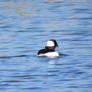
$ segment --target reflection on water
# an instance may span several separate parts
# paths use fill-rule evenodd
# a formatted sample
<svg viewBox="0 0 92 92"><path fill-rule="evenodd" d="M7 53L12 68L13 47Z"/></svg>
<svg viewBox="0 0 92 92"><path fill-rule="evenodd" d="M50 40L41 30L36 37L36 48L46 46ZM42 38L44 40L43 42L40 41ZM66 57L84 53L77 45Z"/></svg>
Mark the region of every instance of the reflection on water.
<svg viewBox="0 0 92 92"><path fill-rule="evenodd" d="M44 1L30 0L26 1L22 0L18 1L19 0L2 0L4 1L0 1L0 91L9 92L17 92L21 91L34 92L84 92L91 92L92 84L92 62L92 38L91 40L92 32L91 30L92 26L92 1L88 0L42 0ZM39 49L44 48L45 45L47 40L51 39L52 38L56 39L58 43L61 48L57 48L56 50L60 52L68 55L69 56L58 57L60 58L55 58L37 57L36 54Z"/></svg>

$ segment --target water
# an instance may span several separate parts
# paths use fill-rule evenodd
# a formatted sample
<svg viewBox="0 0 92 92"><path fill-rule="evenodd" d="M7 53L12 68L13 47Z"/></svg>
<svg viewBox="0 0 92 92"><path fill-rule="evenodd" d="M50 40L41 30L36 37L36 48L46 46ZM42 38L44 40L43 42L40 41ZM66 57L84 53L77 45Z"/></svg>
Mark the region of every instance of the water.
<svg viewBox="0 0 92 92"><path fill-rule="evenodd" d="M92 1L90 0L0 0L0 92L92 92ZM57 48L56 50L60 52L68 55L69 56L58 57L60 58L55 58L37 57L36 54L39 49L44 48L45 45L48 40L53 38L56 39L58 43L61 48Z"/></svg>

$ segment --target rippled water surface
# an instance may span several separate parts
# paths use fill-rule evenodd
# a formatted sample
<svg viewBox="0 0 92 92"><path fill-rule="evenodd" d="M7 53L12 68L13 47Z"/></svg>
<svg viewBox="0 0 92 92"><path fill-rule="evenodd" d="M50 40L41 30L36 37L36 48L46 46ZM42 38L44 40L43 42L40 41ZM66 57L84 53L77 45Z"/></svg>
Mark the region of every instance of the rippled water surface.
<svg viewBox="0 0 92 92"><path fill-rule="evenodd" d="M0 92L92 92L92 1L90 0L0 0ZM36 54L39 49L44 48L45 44L48 39L56 39L58 43L61 48L57 48L56 50L62 53L67 54L67 56L56 58L37 57Z"/></svg>

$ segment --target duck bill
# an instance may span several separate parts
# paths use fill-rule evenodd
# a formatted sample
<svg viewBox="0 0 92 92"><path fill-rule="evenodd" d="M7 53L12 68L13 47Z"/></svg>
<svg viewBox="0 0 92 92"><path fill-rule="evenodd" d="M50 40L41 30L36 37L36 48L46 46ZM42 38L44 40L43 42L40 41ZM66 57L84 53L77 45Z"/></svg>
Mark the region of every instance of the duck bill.
<svg viewBox="0 0 92 92"><path fill-rule="evenodd" d="M62 48L59 46L57 46L57 48Z"/></svg>

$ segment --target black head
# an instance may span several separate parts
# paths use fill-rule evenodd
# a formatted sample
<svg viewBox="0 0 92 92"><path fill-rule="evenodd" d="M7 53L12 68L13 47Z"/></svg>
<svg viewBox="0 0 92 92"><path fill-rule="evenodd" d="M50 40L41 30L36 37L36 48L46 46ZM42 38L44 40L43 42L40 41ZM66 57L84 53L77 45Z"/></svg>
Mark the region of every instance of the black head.
<svg viewBox="0 0 92 92"><path fill-rule="evenodd" d="M56 41L57 40L52 39L47 42L47 47L54 47L54 48L58 47L58 45Z"/></svg>
<svg viewBox="0 0 92 92"><path fill-rule="evenodd" d="M56 41L56 40L53 39L49 40L54 42L54 47L58 47L58 45Z"/></svg>

